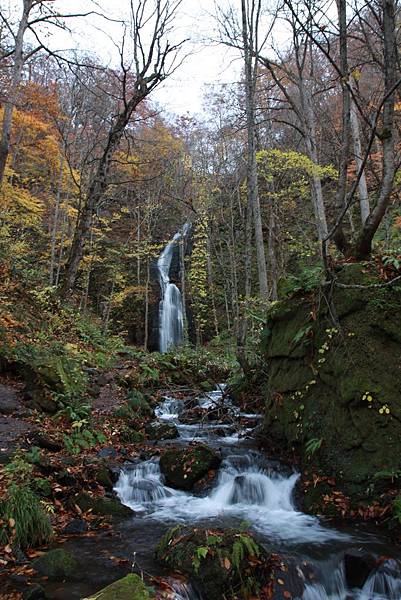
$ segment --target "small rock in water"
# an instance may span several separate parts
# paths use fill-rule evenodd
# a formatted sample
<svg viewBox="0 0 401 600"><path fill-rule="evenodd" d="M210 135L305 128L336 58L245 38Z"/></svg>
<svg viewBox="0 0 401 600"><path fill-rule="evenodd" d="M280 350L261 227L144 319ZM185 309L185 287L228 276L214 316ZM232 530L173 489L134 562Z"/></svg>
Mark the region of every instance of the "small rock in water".
<svg viewBox="0 0 401 600"><path fill-rule="evenodd" d="M32 564L33 568L40 573L40 575L47 577L52 580L60 580L69 579L78 576L79 566L77 560L67 551L61 548L56 548L58 549L51 550L34 560Z"/></svg>

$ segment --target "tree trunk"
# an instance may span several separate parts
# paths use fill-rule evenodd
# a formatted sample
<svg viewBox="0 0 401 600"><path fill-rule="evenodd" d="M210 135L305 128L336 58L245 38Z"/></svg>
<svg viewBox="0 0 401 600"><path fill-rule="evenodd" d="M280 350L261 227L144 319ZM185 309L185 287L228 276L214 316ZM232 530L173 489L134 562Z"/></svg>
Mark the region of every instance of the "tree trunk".
<svg viewBox="0 0 401 600"><path fill-rule="evenodd" d="M0 144L0 190L2 186L9 150L13 114L17 99L18 89L21 82L24 61L23 52L23 45L24 37L28 24L29 15L33 4L33 0L24 0L23 5L23 11L15 40L14 56L14 60L11 73L11 84L8 93L8 97L5 103Z"/></svg>
<svg viewBox="0 0 401 600"><path fill-rule="evenodd" d="M257 69L257 60L253 58L254 50L253 34L248 24L248 16L245 0L241 0L242 14L242 33L245 65L246 107L247 135L247 192L251 202L254 222L255 234L255 240L257 260L260 295L266 299L268 296L268 284L263 232L258 187L256 152L255 96Z"/></svg>
<svg viewBox="0 0 401 600"><path fill-rule="evenodd" d="M353 140L354 157L356 168L356 172L358 173L362 167L362 151L359 122L357 108L354 101L351 99L351 111L350 115L352 136ZM364 225L370 213L370 209L368 191L365 172L363 169L358 185L359 199L361 219L362 225ZM350 85L354 88L352 77L350 80Z"/></svg>
<svg viewBox="0 0 401 600"><path fill-rule="evenodd" d="M58 227L59 217L59 213L61 197L62 183L64 163L64 153L61 158L56 199L55 207L54 212L53 223L51 233L51 255L50 260L49 279L49 283L51 287L54 283L54 273L56 257L56 242Z"/></svg>
<svg viewBox="0 0 401 600"><path fill-rule="evenodd" d="M109 133L106 146L101 157L94 175L90 184L86 200L80 212L74 234L74 236L61 292L61 295L64 299L74 286L80 263L83 256L85 246L90 229L92 216L95 210L103 196L108 186L108 178L113 155L123 137L124 131L135 109L138 105L147 95L146 89L140 88L132 97L129 103L126 104L123 111L119 114Z"/></svg>
<svg viewBox="0 0 401 600"><path fill-rule="evenodd" d="M315 118L313 109L311 93L304 81L303 75L300 71L299 76L299 87L303 118L304 122L304 138L308 157L312 160L314 164L318 165L318 158L316 137ZM327 222L320 176L314 172L311 178L312 196L312 202L314 210L319 241L322 242L327 238L328 232Z"/></svg>
<svg viewBox="0 0 401 600"><path fill-rule="evenodd" d="M354 252L355 257L362 260L370 256L373 238L384 216L390 201L394 183L395 169L395 131L394 116L395 90L398 70L397 51L395 31L395 7L394 0L383 0L383 17L384 77L385 87L382 120L382 129L380 133L383 151L383 178L382 185L377 203L366 220L356 244Z"/></svg>

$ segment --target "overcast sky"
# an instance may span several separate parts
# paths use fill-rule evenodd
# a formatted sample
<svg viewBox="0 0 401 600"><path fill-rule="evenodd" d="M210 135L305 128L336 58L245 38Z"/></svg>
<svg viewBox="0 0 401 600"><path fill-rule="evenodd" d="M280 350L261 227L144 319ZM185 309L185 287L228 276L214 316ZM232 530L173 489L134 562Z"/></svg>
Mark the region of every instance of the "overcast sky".
<svg viewBox="0 0 401 600"><path fill-rule="evenodd" d="M203 92L207 86L233 82L238 80L242 64L237 53L221 45L212 44L211 39L216 39L216 25L213 16L215 12L215 0L183 0L174 23L175 41L190 38L183 50L183 55L188 55L179 69L152 94L152 98L172 112L180 114L201 112ZM82 19L73 19L67 20L73 32L71 36L57 30L57 35L51 35L47 40L53 49L71 48L78 47L83 51L89 51L101 57L102 61L111 64L117 60L117 54L113 42L119 43L121 36L121 26L96 17ZM130 0L96 0L99 7L109 16L120 19L128 16ZM62 12L84 12L93 8L92 0L56 0L55 6ZM22 0L0 0L0 8L5 14L14 13L15 22L22 10ZM219 7L224 7L230 0L218 0Z"/></svg>
<svg viewBox="0 0 401 600"><path fill-rule="evenodd" d="M204 92L206 88L214 86L218 89L221 84L236 82L240 78L241 62L238 52L213 42L217 38L215 18L216 4L222 9L227 6L230 0L183 0L176 17L174 25L174 41L189 38L182 54L189 54L179 69L152 94L152 98L172 112L180 114L201 112ZM121 26L96 17L88 17L84 19L68 19L73 33L69 35L54 29L48 31L56 31L58 35L50 35L48 42L54 49L79 48L83 51L89 51L99 56L104 63L112 65L117 59L115 44L121 41ZM54 5L62 12L84 12L94 8L93 2L97 1L98 6L110 17L121 19L128 16L130 0L56 0ZM22 0L0 0L0 7L3 13L14 12L14 20L22 9ZM233 5L240 7L240 0L231 0Z"/></svg>

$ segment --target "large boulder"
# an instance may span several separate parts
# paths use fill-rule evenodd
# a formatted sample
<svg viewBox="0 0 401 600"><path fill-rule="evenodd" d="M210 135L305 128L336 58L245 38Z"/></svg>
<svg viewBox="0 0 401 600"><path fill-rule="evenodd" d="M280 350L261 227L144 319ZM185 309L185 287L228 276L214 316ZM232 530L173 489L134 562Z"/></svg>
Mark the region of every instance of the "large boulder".
<svg viewBox="0 0 401 600"><path fill-rule="evenodd" d="M381 471L399 471L401 467L401 323L401 294L393 287L376 288L368 286L380 283L374 264L348 264L337 275L339 286L327 289L326 300L321 299L326 290L319 288L275 304L270 311L263 338L265 359L269 366L267 386L268 394L264 426L264 436L269 442L292 451L297 450L306 464L328 475L334 475L342 490L353 498L366 497L366 489L371 489L376 475ZM333 314L338 318L338 325L333 324Z"/></svg>
<svg viewBox="0 0 401 600"><path fill-rule="evenodd" d="M195 483L201 479L211 471L216 469L220 466L221 458L215 451L204 445L200 444L182 448L172 448L167 450L160 458L160 468L167 485L174 488L188 491L192 489Z"/></svg>
<svg viewBox="0 0 401 600"><path fill-rule="evenodd" d="M173 424L168 423L161 421L153 421L146 426L145 431L148 436L151 440L161 440L174 439L180 436L177 427Z"/></svg>
<svg viewBox="0 0 401 600"><path fill-rule="evenodd" d="M301 597L303 592L303 582L302 573L286 564L276 555L269 555L256 541L250 533L232 530L217 531L179 526L175 526L161 539L155 551L155 557L164 567L180 572L188 576L196 589L200 591L202 597L211 600L245 599L258 596L261 589L268 591L275 600L280 600L286 598Z"/></svg>
<svg viewBox="0 0 401 600"><path fill-rule="evenodd" d="M128 518L133 515L133 511L129 508L121 503L117 498L101 497L93 497L85 493L81 493L75 498L75 502L80 509L85 512L90 511L95 515L104 516L108 516L124 518Z"/></svg>
<svg viewBox="0 0 401 600"><path fill-rule="evenodd" d="M110 585L84 600L150 600L156 596L151 589L147 587L140 577L135 574L128 574L127 576L111 584Z"/></svg>

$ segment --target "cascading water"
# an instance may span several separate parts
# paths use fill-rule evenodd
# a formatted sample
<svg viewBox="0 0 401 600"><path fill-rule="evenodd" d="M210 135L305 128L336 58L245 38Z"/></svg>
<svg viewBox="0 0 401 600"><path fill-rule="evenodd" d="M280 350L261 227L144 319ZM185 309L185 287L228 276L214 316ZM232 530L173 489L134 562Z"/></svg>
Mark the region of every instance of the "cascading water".
<svg viewBox="0 0 401 600"><path fill-rule="evenodd" d="M183 339L184 323L183 305L181 293L177 286L170 281L170 269L174 251L177 247L179 243L189 232L191 225L186 222L182 231L176 233L171 241L167 245L161 254L157 262L161 292L161 299L159 307L159 348L160 352L165 353L172 347L181 345Z"/></svg>
<svg viewBox="0 0 401 600"><path fill-rule="evenodd" d="M155 524L188 523L201 522L208 527L232 526L246 521L255 532L260 542L277 551L298 558L298 568L304 580L304 592L299 596L293 596L294 600L401 600L401 579L400 562L395 560L378 561L378 567L373 571L360 589L351 588L347 582L344 557L350 547L372 548L371 552L376 553L377 539L369 534L352 535L334 530L322 524L318 518L300 512L295 506L293 495L299 477L297 473L285 470L277 463L267 462L262 454L240 443L237 437L235 448L230 437L214 437L216 423L208 422L203 425L189 425L180 423L180 415L184 409L184 401L168 397L156 410L156 415L159 419L175 423L180 434L179 443L186 444L191 437L204 440L208 434L207 443L218 447L222 453L223 460L216 482L211 490L201 496L165 487L157 456L127 467L122 473L115 489L123 504L130 506L145 520ZM214 405L226 404L229 412L232 407L229 399L224 397L224 385L215 391L198 399L199 408L213 409ZM197 597L193 590L184 586L183 594L177 588L176 599L186 598L193 600ZM237 414L250 419L256 415L245 415L237 410ZM314 575L309 577L308 568ZM385 554L381 548L378 554Z"/></svg>

